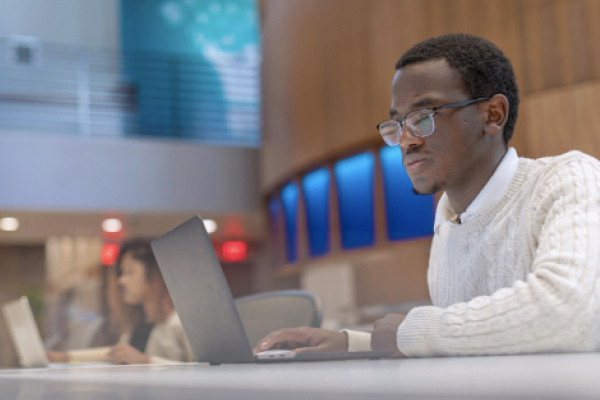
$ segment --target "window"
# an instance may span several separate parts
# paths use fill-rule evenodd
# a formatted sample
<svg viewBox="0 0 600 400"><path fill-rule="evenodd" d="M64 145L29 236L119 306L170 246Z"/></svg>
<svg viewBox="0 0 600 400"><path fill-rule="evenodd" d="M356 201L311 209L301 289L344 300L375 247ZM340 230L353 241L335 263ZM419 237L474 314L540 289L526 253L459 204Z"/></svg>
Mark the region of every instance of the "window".
<svg viewBox="0 0 600 400"><path fill-rule="evenodd" d="M326 254L330 248L330 223L329 225L330 213L329 208L331 175L328 169L323 167L309 173L303 177L302 184L306 213L309 249L309 255L313 257Z"/></svg>
<svg viewBox="0 0 600 400"><path fill-rule="evenodd" d="M398 240L433 234L434 210L433 195L418 195L413 192L413 185L402 163L402 154L398 147L391 147L387 146L380 149L380 162L383 179L388 239Z"/></svg>
<svg viewBox="0 0 600 400"><path fill-rule="evenodd" d="M297 254L298 250L297 241L297 223L299 190L297 184L292 182L286 185L281 192L281 198L283 206L285 218L286 244L286 261L290 263L297 261Z"/></svg>
<svg viewBox="0 0 600 400"><path fill-rule="evenodd" d="M270 197L268 206L269 210L270 229L273 246L272 247L273 252L272 254L275 265L280 265L284 263L286 259L285 248L285 228L283 206L279 197L274 195Z"/></svg>
<svg viewBox="0 0 600 400"><path fill-rule="evenodd" d="M340 221L342 248L347 249L372 245L375 237L374 232L374 171L375 159L373 153L365 152L337 162L334 167L334 173L336 182Z"/></svg>

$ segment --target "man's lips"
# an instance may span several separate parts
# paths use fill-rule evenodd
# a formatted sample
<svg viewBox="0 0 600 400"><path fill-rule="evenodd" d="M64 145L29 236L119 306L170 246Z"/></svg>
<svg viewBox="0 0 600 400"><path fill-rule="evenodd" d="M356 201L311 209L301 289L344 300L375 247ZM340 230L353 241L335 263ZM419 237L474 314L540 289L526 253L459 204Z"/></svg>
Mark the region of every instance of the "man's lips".
<svg viewBox="0 0 600 400"><path fill-rule="evenodd" d="M411 159L405 159L404 165L407 172L413 172L417 170L429 160L426 158L413 158Z"/></svg>

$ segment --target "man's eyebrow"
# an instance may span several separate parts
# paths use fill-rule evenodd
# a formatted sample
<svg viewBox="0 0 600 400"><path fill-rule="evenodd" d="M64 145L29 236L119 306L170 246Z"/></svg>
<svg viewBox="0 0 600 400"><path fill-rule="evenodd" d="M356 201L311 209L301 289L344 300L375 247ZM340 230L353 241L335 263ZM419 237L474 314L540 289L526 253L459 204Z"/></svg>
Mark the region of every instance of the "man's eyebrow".
<svg viewBox="0 0 600 400"><path fill-rule="evenodd" d="M411 105L411 109L415 109L434 106L438 103L439 103L439 99L430 97L426 97L426 98L421 99Z"/></svg>
<svg viewBox="0 0 600 400"><path fill-rule="evenodd" d="M427 97L419 100L411 105L410 110L413 111L422 108L432 107L439 103L440 101L439 99L432 97ZM392 108L390 108L389 113L390 117L393 118L399 115L398 111Z"/></svg>

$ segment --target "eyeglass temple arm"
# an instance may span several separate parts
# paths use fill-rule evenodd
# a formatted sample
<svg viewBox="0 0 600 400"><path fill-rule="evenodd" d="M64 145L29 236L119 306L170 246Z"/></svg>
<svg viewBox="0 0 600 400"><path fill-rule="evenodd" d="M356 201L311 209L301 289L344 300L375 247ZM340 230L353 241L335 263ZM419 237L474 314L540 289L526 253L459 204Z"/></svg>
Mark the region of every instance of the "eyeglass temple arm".
<svg viewBox="0 0 600 400"><path fill-rule="evenodd" d="M475 99L467 100L462 102L454 103L440 106L431 108L434 111L439 109L450 108L456 108L463 107L470 104L477 102L489 100L492 98L477 98Z"/></svg>

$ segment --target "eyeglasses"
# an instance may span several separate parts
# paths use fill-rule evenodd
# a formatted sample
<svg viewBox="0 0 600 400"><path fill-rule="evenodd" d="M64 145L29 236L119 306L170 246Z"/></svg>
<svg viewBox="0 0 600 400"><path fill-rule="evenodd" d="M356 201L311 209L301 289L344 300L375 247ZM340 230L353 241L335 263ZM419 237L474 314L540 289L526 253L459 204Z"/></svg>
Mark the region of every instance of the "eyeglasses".
<svg viewBox="0 0 600 400"><path fill-rule="evenodd" d="M403 118L399 120L393 119L384 121L376 126L385 142L390 146L394 146L399 144L400 138L403 132L403 126L405 123L411 134L418 138L426 137L432 134L435 129L434 116L437 110L448 108L461 108L477 102L489 100L491 98L478 98L465 101L443 105L431 108L426 108L420 109L410 112Z"/></svg>

